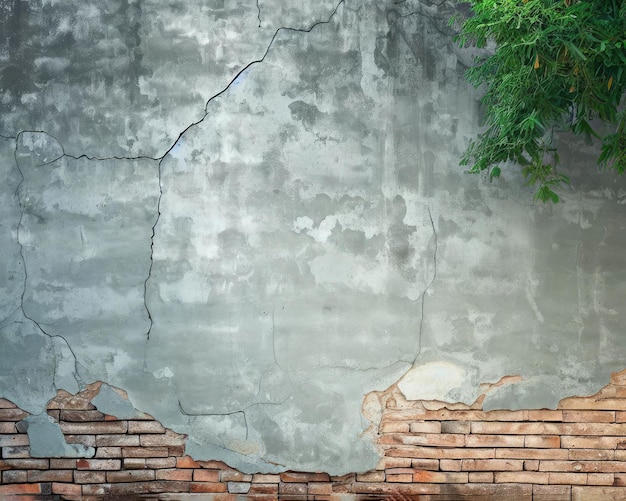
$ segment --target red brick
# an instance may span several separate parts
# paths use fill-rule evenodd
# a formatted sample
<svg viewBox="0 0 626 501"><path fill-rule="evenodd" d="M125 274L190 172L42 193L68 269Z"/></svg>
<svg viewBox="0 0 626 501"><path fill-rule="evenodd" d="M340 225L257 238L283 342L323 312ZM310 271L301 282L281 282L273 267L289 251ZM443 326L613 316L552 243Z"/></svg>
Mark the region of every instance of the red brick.
<svg viewBox="0 0 626 501"><path fill-rule="evenodd" d="M78 484L95 484L104 483L106 479L106 475L104 471L80 471L76 470L78 471L74 471L74 481Z"/></svg>
<svg viewBox="0 0 626 501"><path fill-rule="evenodd" d="M236 470L228 469L226 470L221 470L220 481L225 482L252 482L252 475L242 473ZM326 481L330 480L327 474L323 474L326 475ZM309 480L312 482L319 481L323 481L321 480ZM314 476L318 474L309 474Z"/></svg>
<svg viewBox="0 0 626 501"><path fill-rule="evenodd" d="M176 467L177 458L173 457L169 457L165 458L145 458L145 463L146 467L155 469L164 468L172 468ZM136 459L134 458L130 458L127 460Z"/></svg>
<svg viewBox="0 0 626 501"><path fill-rule="evenodd" d="M82 488L80 485L64 483L52 483L52 493L63 496L63 499L75 498L79 499L82 494Z"/></svg>
<svg viewBox="0 0 626 501"><path fill-rule="evenodd" d="M466 447L495 447L499 448L504 447L504 448L511 447L524 447L524 436L512 435L486 435L470 435L466 436Z"/></svg>
<svg viewBox="0 0 626 501"><path fill-rule="evenodd" d="M136 447L140 446L140 440L139 435L113 434L107 434L103 435L96 436L96 447L124 446L132 446Z"/></svg>
<svg viewBox="0 0 626 501"><path fill-rule="evenodd" d="M146 458L123 458L123 470L139 470L143 469L150 468L146 463Z"/></svg>
<svg viewBox="0 0 626 501"><path fill-rule="evenodd" d="M10 484L6 485L0 485L0 497L7 495L39 494L41 494L42 490L40 484Z"/></svg>
<svg viewBox="0 0 626 501"><path fill-rule="evenodd" d="M471 483L493 483L494 479L494 472L469 472L468 481Z"/></svg>
<svg viewBox="0 0 626 501"><path fill-rule="evenodd" d="M566 423L562 425L562 434L567 435L606 435L619 436L623 437L626 436L626 423Z"/></svg>
<svg viewBox="0 0 626 501"><path fill-rule="evenodd" d="M50 458L50 469L76 469L76 465L77 459L73 458Z"/></svg>
<svg viewBox="0 0 626 501"><path fill-rule="evenodd" d="M96 439L95 435L69 435L65 435L65 439L68 444L81 444L87 447L96 447Z"/></svg>
<svg viewBox="0 0 626 501"><path fill-rule="evenodd" d="M17 408L17 406L15 404L8 400L3 398L0 398L0 409L4 409Z"/></svg>
<svg viewBox="0 0 626 501"><path fill-rule="evenodd" d="M404 473L400 474L386 474L386 481L390 483L412 483L414 480L413 474L409 473Z"/></svg>
<svg viewBox="0 0 626 501"><path fill-rule="evenodd" d="M61 410L59 414L59 421L78 422L89 422L104 421L104 414L99 411L95 410Z"/></svg>
<svg viewBox="0 0 626 501"><path fill-rule="evenodd" d="M282 482L328 482L330 479L329 475L325 473L312 473L290 472L280 473L280 478Z"/></svg>
<svg viewBox="0 0 626 501"><path fill-rule="evenodd" d="M220 470L193 469L193 480L200 482L220 482Z"/></svg>
<svg viewBox="0 0 626 501"><path fill-rule="evenodd" d="M6 447L25 446L29 445L28 435L24 434L9 434L5 435L0 435L0 447Z"/></svg>
<svg viewBox="0 0 626 501"><path fill-rule="evenodd" d="M549 484L580 485L585 485L587 482L587 473L559 473L549 472Z"/></svg>
<svg viewBox="0 0 626 501"><path fill-rule="evenodd" d="M535 472L517 471L515 472L495 472L494 482L498 483L518 483L541 484L549 484L549 473L543 472Z"/></svg>
<svg viewBox="0 0 626 501"><path fill-rule="evenodd" d="M23 470L7 470L2 472L2 483L27 483L28 479L27 478L27 471Z"/></svg>
<svg viewBox="0 0 626 501"><path fill-rule="evenodd" d="M89 485L87 484L82 486L82 492L84 496L108 496L110 489L110 484L103 484Z"/></svg>
<svg viewBox="0 0 626 501"><path fill-rule="evenodd" d="M173 432L171 430L167 430L165 434L150 434L140 435L140 446L180 446L185 444L185 435L181 435Z"/></svg>
<svg viewBox="0 0 626 501"><path fill-rule="evenodd" d="M21 420L28 416L28 413L18 408L0 408L0 421L12 421L16 422Z"/></svg>
<svg viewBox="0 0 626 501"><path fill-rule="evenodd" d="M248 494L250 495L257 494L278 494L278 485L280 484L274 483L259 483L257 484L252 484L250 490ZM319 485L325 485L324 483ZM253 498L256 501L256 497Z"/></svg>
<svg viewBox="0 0 626 501"><path fill-rule="evenodd" d="M157 421L128 421L128 433L146 434L151 433L165 433L166 429Z"/></svg>
<svg viewBox="0 0 626 501"><path fill-rule="evenodd" d="M618 460L626 460L626 451L620 451L597 449L570 449L568 459L571 460L590 460L595 461ZM625 453L623 458L616 457L616 453Z"/></svg>
<svg viewBox="0 0 626 501"><path fill-rule="evenodd" d="M221 483L217 482L190 482L189 485L189 491L192 493L218 493L227 492L227 488L226 484Z"/></svg>
<svg viewBox="0 0 626 501"><path fill-rule="evenodd" d="M435 459L413 459L409 465L415 469L424 470L430 470L437 471L439 468L439 460Z"/></svg>
<svg viewBox="0 0 626 501"><path fill-rule="evenodd" d="M78 470L119 470L121 467L121 461L118 459L79 459L76 466Z"/></svg>
<svg viewBox="0 0 626 501"><path fill-rule="evenodd" d="M137 499L139 494L148 494L189 492L190 483L186 482L168 481L147 481L143 482L137 482L119 483L107 484L111 497L115 499L123 496L127 496L131 499Z"/></svg>
<svg viewBox="0 0 626 501"><path fill-rule="evenodd" d="M615 420L617 423L621 423L626 422L626 412L624 411L617 411L615 414Z"/></svg>
<svg viewBox="0 0 626 501"><path fill-rule="evenodd" d="M98 447L96 451L95 458L122 458L122 449L119 447Z"/></svg>
<svg viewBox="0 0 626 501"><path fill-rule="evenodd" d="M376 469L383 470L387 468L396 467L409 467L412 465L412 461L410 458L394 457L382 457L377 464Z"/></svg>
<svg viewBox="0 0 626 501"><path fill-rule="evenodd" d="M172 468L170 469L162 469L156 470L156 480L165 480L188 481L192 481L192 474L193 470L189 469L180 469Z"/></svg>
<svg viewBox="0 0 626 501"><path fill-rule="evenodd" d="M565 449L543 449L521 448L501 448L495 450L495 457L501 459L543 459L564 460L568 460L568 451Z"/></svg>
<svg viewBox="0 0 626 501"><path fill-rule="evenodd" d="M446 420L459 421L467 420L468 421L524 421L525 417L524 411L516 411L498 410L486 412L475 410L460 410L438 409L440 410L428 411L417 415L414 420L433 420L442 421ZM388 413L385 413L386 418Z"/></svg>
<svg viewBox="0 0 626 501"><path fill-rule="evenodd" d="M410 424L406 422L398 421L385 421L381 424L379 429L381 433L397 432L400 433L408 433L410 429Z"/></svg>
<svg viewBox="0 0 626 501"><path fill-rule="evenodd" d="M78 422L62 422L59 423L62 431L65 434L73 434L78 435L83 434L90 435L113 434L122 434L127 432L127 421L118 421Z"/></svg>
<svg viewBox="0 0 626 501"><path fill-rule="evenodd" d="M465 435L459 434L437 434L422 433L418 434L384 434L377 442L382 445L393 445L397 444L408 445L417 445L443 447L463 447L465 444Z"/></svg>
<svg viewBox="0 0 626 501"><path fill-rule="evenodd" d="M179 468L200 468L200 464L188 456L178 457L177 460L176 467Z"/></svg>
<svg viewBox="0 0 626 501"><path fill-rule="evenodd" d="M561 442L559 436L547 435L549 436L535 435L530 435L525 437L524 442L524 446L528 448L542 448L559 449Z"/></svg>
<svg viewBox="0 0 626 501"><path fill-rule="evenodd" d="M560 401L559 406L562 409L585 410L615 410L622 411L626 410L626 400L614 398L600 399L587 398L571 397Z"/></svg>
<svg viewBox="0 0 626 501"><path fill-rule="evenodd" d="M581 422L610 423L615 421L616 415L615 411L611 411L573 410L563 410L563 422L572 422L577 423Z"/></svg>
<svg viewBox="0 0 626 501"><path fill-rule="evenodd" d="M73 482L73 470L28 470L28 483L49 482Z"/></svg>
<svg viewBox="0 0 626 501"><path fill-rule="evenodd" d="M128 470L126 471L108 471L106 474L106 480L108 483L127 482L141 482L153 480L155 479L155 474L154 470Z"/></svg>
<svg viewBox="0 0 626 501"><path fill-rule="evenodd" d="M452 459L479 458L493 458L495 453L493 448L484 449L476 448L469 449L467 448L449 448L419 447L394 447L390 448L386 451L386 455L392 457L436 459L434 458Z"/></svg>
<svg viewBox="0 0 626 501"><path fill-rule="evenodd" d="M332 483L328 482L316 482L308 484L308 496L315 496L328 495L332 494ZM314 498L317 499L319 498Z"/></svg>
<svg viewBox="0 0 626 501"><path fill-rule="evenodd" d="M402 496L433 495L440 493L443 486L440 484L435 484L397 483L393 484L385 483L354 483L354 493L367 495L378 494L387 494L392 499L403 499Z"/></svg>
<svg viewBox="0 0 626 501"><path fill-rule="evenodd" d="M64 390L58 390L57 395L47 404L47 409L63 409L86 410L96 409L91 403L91 399L97 395L100 385L90 385L87 389L75 395L73 395Z"/></svg>
<svg viewBox="0 0 626 501"><path fill-rule="evenodd" d="M147 458L168 457L169 452L167 447L122 447L122 455L124 458L129 457L142 457Z"/></svg>
<svg viewBox="0 0 626 501"><path fill-rule="evenodd" d="M291 482L289 483L283 483L279 484L279 493L282 497L286 495L307 495L307 483L295 483Z"/></svg>
<svg viewBox="0 0 626 501"><path fill-rule="evenodd" d="M523 470L523 461L514 459L462 459L462 471L519 471Z"/></svg>
<svg viewBox="0 0 626 501"><path fill-rule="evenodd" d="M179 445L181 446L168 446L168 455L170 456L179 457L184 455L185 451L185 446L183 445Z"/></svg>
<svg viewBox="0 0 626 501"><path fill-rule="evenodd" d="M34 469L41 470L45 470L49 469L49 463L48 459L39 459L25 458L23 459L12 459L0 460L0 470L9 469L23 470Z"/></svg>
<svg viewBox="0 0 626 501"><path fill-rule="evenodd" d="M528 410L528 421L563 421L564 411L560 410L554 410L543 409L539 410Z"/></svg>

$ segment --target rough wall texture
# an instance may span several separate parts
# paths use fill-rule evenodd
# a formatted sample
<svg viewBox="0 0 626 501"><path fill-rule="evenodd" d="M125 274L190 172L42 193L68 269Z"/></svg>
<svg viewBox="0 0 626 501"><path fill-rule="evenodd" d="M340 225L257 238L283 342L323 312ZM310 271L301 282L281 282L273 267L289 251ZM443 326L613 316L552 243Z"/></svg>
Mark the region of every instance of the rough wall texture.
<svg viewBox="0 0 626 501"><path fill-rule="evenodd" d="M484 409L554 407L564 396L592 394L626 364L624 264L625 182L608 173L592 176L595 148L563 137L568 148L562 156L573 182L559 206L533 206L531 189L520 188L515 172L493 183L461 173L458 156L478 130L479 94L462 79L471 55L455 48L447 19L458 10L453 1L231 1L85 0L0 0L0 108L0 394L31 414L43 435L60 437L58 425L47 420L44 406L60 389L75 394L97 380L127 390L132 403L177 433L188 434L187 452L199 460L222 460L248 474L300 470L336 474L373 469L380 457L360 408L365 396L395 383L406 398L474 403L483 384L517 375L485 396ZM89 450L57 440L55 450L63 457L89 456ZM100 406L122 406L110 392Z"/></svg>
<svg viewBox="0 0 626 501"><path fill-rule="evenodd" d="M363 411L374 420L370 429L382 456L375 469L337 476L322 472L289 471L278 474L245 474L220 461L197 461L185 454L186 437L167 429L148 415L132 408L123 391L96 382L75 396L62 390L48 403L45 419L29 415L7 400L0 398L0 498L27 495L60 499L113 498L187 499L194 498L230 501L249 499L258 501L281 500L337 501L378 499L403 500L437 500L468 499L557 501L618 500L626 498L626 372L614 374L609 385L592 397L563 399L556 410L482 411L483 394L473 405L407 401L396 385L368 397ZM58 457L59 447L82 448L85 457ZM50 432L49 423L59 423L61 431L57 440ZM117 408L110 407L110 393L117 394ZM41 433L49 439L42 447Z"/></svg>

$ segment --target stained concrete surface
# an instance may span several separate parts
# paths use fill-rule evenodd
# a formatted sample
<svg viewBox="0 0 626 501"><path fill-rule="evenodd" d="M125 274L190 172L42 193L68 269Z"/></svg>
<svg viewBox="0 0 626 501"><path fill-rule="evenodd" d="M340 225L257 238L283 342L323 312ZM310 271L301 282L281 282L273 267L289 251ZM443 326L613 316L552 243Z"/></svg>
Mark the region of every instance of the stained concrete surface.
<svg viewBox="0 0 626 501"><path fill-rule="evenodd" d="M624 180L611 173L596 173L594 147L564 136L562 159L573 182L558 206L536 205L514 168L496 182L463 173L457 160L479 128L479 94L462 77L473 55L454 46L448 20L460 7L451 2L408 1L358 2L213 1L207 4L137 0L94 2L0 0L5 41L0 54L0 245L3 265L0 269L0 394L37 416L58 388L73 392L96 379L126 390L134 407L151 414L169 428L189 435L188 452L198 459L220 459L244 471L319 470L338 473L371 469L378 459L361 407L365 395L398 381L407 398L473 402L482 383L518 374L522 381L495 389L486 397L485 408L551 407L565 396L591 394L626 364L624 335ZM105 390L98 406L121 411L119 396Z"/></svg>

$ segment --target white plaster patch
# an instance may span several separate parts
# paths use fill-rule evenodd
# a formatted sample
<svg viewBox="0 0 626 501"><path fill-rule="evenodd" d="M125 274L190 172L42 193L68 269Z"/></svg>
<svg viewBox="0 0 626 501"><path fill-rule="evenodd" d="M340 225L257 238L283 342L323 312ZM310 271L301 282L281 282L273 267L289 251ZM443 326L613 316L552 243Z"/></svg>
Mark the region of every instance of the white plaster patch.
<svg viewBox="0 0 626 501"><path fill-rule="evenodd" d="M430 362L410 369L403 377L398 384L398 387L407 400L448 400L450 390L462 386L467 380L466 371L461 367L451 362L439 361L437 362Z"/></svg>
<svg viewBox="0 0 626 501"><path fill-rule="evenodd" d="M168 367L165 367L155 371L152 373L155 378L160 379L170 379L174 376L174 372Z"/></svg>

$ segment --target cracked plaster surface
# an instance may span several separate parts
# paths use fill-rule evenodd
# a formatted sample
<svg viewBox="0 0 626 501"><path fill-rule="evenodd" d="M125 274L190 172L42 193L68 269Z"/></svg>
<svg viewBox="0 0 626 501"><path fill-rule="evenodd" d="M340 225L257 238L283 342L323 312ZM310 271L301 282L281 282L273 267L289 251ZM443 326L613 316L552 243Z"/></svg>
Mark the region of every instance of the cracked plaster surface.
<svg viewBox="0 0 626 501"><path fill-rule="evenodd" d="M215 2L210 6L152 0L97 2L0 2L8 38L1 54L0 184L0 246L5 266L0 267L0 393L36 415L57 389L76 390L97 379L127 390L132 403L178 432L189 434L187 451L198 459L220 459L244 471L321 470L336 473L371 469L378 460L361 409L364 395L394 384L413 399L474 402L482 384L518 374L486 395L485 408L551 407L563 396L592 392L624 366L623 271L624 182L605 173L588 180L583 171L593 162L594 148L572 142L564 164L572 166L573 187L560 206L531 206L531 189L519 188L515 172L494 183L461 174L457 158L477 129L479 94L464 83L463 74L473 55L455 48L447 21L457 8L453 2ZM111 394L101 405L118 406Z"/></svg>

